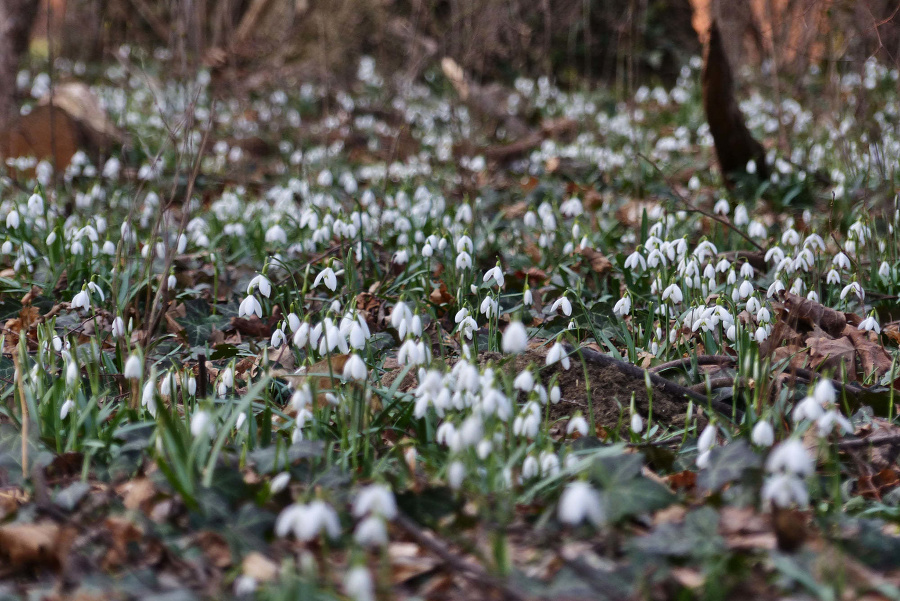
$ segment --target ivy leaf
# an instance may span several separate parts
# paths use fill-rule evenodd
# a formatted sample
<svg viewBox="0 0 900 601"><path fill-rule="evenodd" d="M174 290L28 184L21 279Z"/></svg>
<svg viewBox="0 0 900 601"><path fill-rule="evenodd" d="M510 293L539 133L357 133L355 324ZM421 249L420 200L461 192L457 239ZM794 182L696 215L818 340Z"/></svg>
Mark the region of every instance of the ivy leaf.
<svg viewBox="0 0 900 601"><path fill-rule="evenodd" d="M747 470L759 469L762 463L762 459L745 440L738 440L724 446L713 448L710 452L710 458L708 467L700 471L697 482L701 489L708 491L715 491L720 489L726 484L739 480Z"/></svg>
<svg viewBox="0 0 900 601"><path fill-rule="evenodd" d="M78 481L59 491L54 497L54 503L65 511L73 511L91 488L87 482Z"/></svg>
<svg viewBox="0 0 900 601"><path fill-rule="evenodd" d="M610 488L626 482L639 476L643 465L643 455L636 453L624 454L619 455L596 457L591 464L591 479L601 486Z"/></svg>
<svg viewBox="0 0 900 601"><path fill-rule="evenodd" d="M725 543L718 531L720 517L717 511L710 507L703 507L687 514L682 523L665 523L658 526L648 535L634 539L629 545L632 549L648 555L685 558L690 557L698 558L713 557L725 548Z"/></svg>
<svg viewBox="0 0 900 601"><path fill-rule="evenodd" d="M667 487L654 481L642 477L638 477L609 487L601 492L607 512L607 519L611 522L616 522L626 517L652 512L665 508L675 501L676 497Z"/></svg>

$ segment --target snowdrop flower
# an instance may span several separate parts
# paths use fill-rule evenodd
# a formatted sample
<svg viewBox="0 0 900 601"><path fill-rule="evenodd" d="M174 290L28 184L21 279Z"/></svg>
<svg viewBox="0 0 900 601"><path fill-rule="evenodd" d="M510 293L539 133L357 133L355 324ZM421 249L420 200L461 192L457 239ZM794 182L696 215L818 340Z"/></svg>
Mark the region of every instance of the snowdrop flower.
<svg viewBox="0 0 900 601"><path fill-rule="evenodd" d="M151 372L151 378L148 379L143 388L142 392L141 405L147 408L147 410L151 415L155 417L157 408L155 395L156 391L154 377Z"/></svg>
<svg viewBox="0 0 900 601"><path fill-rule="evenodd" d="M142 363L139 357L135 354L131 354L126 361L123 370L123 375L126 379L139 380L142 375Z"/></svg>
<svg viewBox="0 0 900 601"><path fill-rule="evenodd" d="M800 242L800 238L799 234L796 230L792 228L788 228L782 235L781 240L782 244L789 246L797 246Z"/></svg>
<svg viewBox="0 0 900 601"><path fill-rule="evenodd" d="M534 379L530 369L527 368L518 374L514 381L514 388L527 393L531 391L534 387Z"/></svg>
<svg viewBox="0 0 900 601"><path fill-rule="evenodd" d="M696 464L699 469L705 469L709 467L710 458L711 454L711 450L706 450L699 454L696 460Z"/></svg>
<svg viewBox="0 0 900 601"><path fill-rule="evenodd" d="M301 348L305 347L310 340L310 327L309 322L302 322L296 329L293 338L294 347ZM315 345L316 341L311 344Z"/></svg>
<svg viewBox="0 0 900 601"><path fill-rule="evenodd" d="M874 331L877 336L882 332L879 324L877 320L875 319L874 314L871 314L866 318L857 326L858 330Z"/></svg>
<svg viewBox="0 0 900 601"><path fill-rule="evenodd" d="M229 367L221 372L220 376L222 385L223 385L228 389L232 388L234 383L234 373L232 368Z"/></svg>
<svg viewBox="0 0 900 601"><path fill-rule="evenodd" d="M540 472L545 476L553 476L559 473L560 464L558 456L553 452L545 451L541 453L540 460Z"/></svg>
<svg viewBox="0 0 900 601"><path fill-rule="evenodd" d="M370 335L368 332L368 327L360 315L358 319L354 321L350 328L349 337L349 341L350 347L358 350L365 348L366 341Z"/></svg>
<svg viewBox="0 0 900 601"><path fill-rule="evenodd" d="M631 431L636 434L640 434L643 430L644 426L642 416L636 412L631 415Z"/></svg>
<svg viewBox="0 0 900 601"><path fill-rule="evenodd" d="M359 518L369 514L376 514L388 520L393 520L397 514L397 507L395 498L391 489L382 484L372 484L363 488L358 492L353 504L352 513L354 517Z"/></svg>
<svg viewBox="0 0 900 601"><path fill-rule="evenodd" d="M459 490L462 485L466 470L464 464L458 460L451 463L448 469L447 477L449 486L454 490Z"/></svg>
<svg viewBox="0 0 900 601"><path fill-rule="evenodd" d="M351 354L346 363L343 370L343 378L359 381L364 381L367 377L367 367L361 358L355 353Z"/></svg>
<svg viewBox="0 0 900 601"><path fill-rule="evenodd" d="M44 203L42 197L38 194L32 194L29 198L27 202L28 213L35 217L43 215L44 211Z"/></svg>
<svg viewBox="0 0 900 601"><path fill-rule="evenodd" d="M841 279L840 274L834 268L828 271L826 278L826 282L831 285L835 285L840 283Z"/></svg>
<svg viewBox="0 0 900 601"><path fill-rule="evenodd" d="M498 287L503 287L504 283L504 276L499 264L486 272L483 277L483 282L487 282L493 278L496 282Z"/></svg>
<svg viewBox="0 0 900 601"><path fill-rule="evenodd" d="M125 326L124 321L121 316L117 316L113 321L111 328L111 335L117 339L125 335Z"/></svg>
<svg viewBox="0 0 900 601"><path fill-rule="evenodd" d="M563 346L558 342L556 342L547 354L545 365L551 365L561 361L564 370L568 370L570 367L570 360Z"/></svg>
<svg viewBox="0 0 900 601"><path fill-rule="evenodd" d="M525 290L523 294L523 305L527 306L531 306L533 303L533 297L530 288L526 286Z"/></svg>
<svg viewBox="0 0 900 601"><path fill-rule="evenodd" d="M767 458L765 465L766 471L773 473L785 472L802 477L810 476L815 469L814 459L800 440L792 438L782 442L774 448Z"/></svg>
<svg viewBox="0 0 900 601"><path fill-rule="evenodd" d="M833 265L838 268L847 270L851 269L851 263L848 256L842 251L835 255L832 261Z"/></svg>
<svg viewBox="0 0 900 601"><path fill-rule="evenodd" d="M673 304L680 304L683 299L683 294L680 287L677 284L673 283L666 288L663 292L661 299L662 301L671 300Z"/></svg>
<svg viewBox="0 0 900 601"><path fill-rule="evenodd" d="M463 251L458 254L455 261L455 265L458 270L464 270L470 268L472 265L472 259L468 252Z"/></svg>
<svg viewBox="0 0 900 601"><path fill-rule="evenodd" d="M824 412L822 405L814 396L810 395L805 397L794 409L792 414L792 418L795 423L799 423L804 420L811 421L815 421L819 419Z"/></svg>
<svg viewBox="0 0 900 601"><path fill-rule="evenodd" d="M371 515L360 522L357 526L354 532L354 540L359 544L364 547L372 549L381 547L387 544L389 540L387 530L384 519L377 515Z"/></svg>
<svg viewBox="0 0 900 601"><path fill-rule="evenodd" d="M709 424L703 430L698 440L697 447L698 452L702 453L711 450L716 443L717 429L715 425Z"/></svg>
<svg viewBox="0 0 900 601"><path fill-rule="evenodd" d="M639 266L642 270L646 270L647 266L647 262L639 251L636 250L629 255L626 259L624 264L624 268L635 271Z"/></svg>
<svg viewBox="0 0 900 601"><path fill-rule="evenodd" d="M776 278L767 290L767 298L771 298L777 294L785 289L783 282L776 276Z"/></svg>
<svg viewBox="0 0 900 601"><path fill-rule="evenodd" d="M489 297L485 297L480 306L480 312L488 319L497 314L499 306L498 303L488 296Z"/></svg>
<svg viewBox="0 0 900 601"><path fill-rule="evenodd" d="M528 455L523 462L521 473L523 479L527 480L536 477L540 475L540 467L537 458L533 455Z"/></svg>
<svg viewBox="0 0 900 601"><path fill-rule="evenodd" d="M285 342L286 338L285 334L281 328L277 328L273 333L270 340L270 345L274 348L278 348Z"/></svg>
<svg viewBox="0 0 900 601"><path fill-rule="evenodd" d="M287 506L279 515L275 523L275 532L278 537L285 537L292 532L299 541L310 541L323 532L330 538L335 539L340 535L340 522L336 511L321 500L316 500L307 505L295 504Z"/></svg>
<svg viewBox="0 0 900 601"><path fill-rule="evenodd" d="M615 303L613 310L614 314L620 317L624 317L630 313L632 304L630 296L626 293L620 300Z"/></svg>
<svg viewBox="0 0 900 601"><path fill-rule="evenodd" d="M70 411L75 407L75 402L71 399L67 399L63 404L60 409L60 420L65 420Z"/></svg>
<svg viewBox="0 0 900 601"><path fill-rule="evenodd" d="M558 404L561 399L561 391L558 385L554 385L551 389L549 393L549 399L552 404Z"/></svg>
<svg viewBox="0 0 900 601"><path fill-rule="evenodd" d="M14 209L8 213L6 219L6 225L7 229L17 229L20 224L20 219L19 214L17 210Z"/></svg>
<svg viewBox="0 0 900 601"><path fill-rule="evenodd" d="M261 305L254 295L249 295L239 304L238 317L248 317L255 314L257 317L262 318L262 309Z"/></svg>
<svg viewBox="0 0 900 601"><path fill-rule="evenodd" d="M748 212L746 208L743 204L739 204L735 209L734 216L734 224L740 227L749 224L749 216Z"/></svg>
<svg viewBox="0 0 900 601"><path fill-rule="evenodd" d="M785 473L779 473L769 477L764 484L761 493L763 502L767 505L771 503L781 508L787 508L794 504L800 507L807 507L809 498L805 484L802 479L793 474Z"/></svg>
<svg viewBox="0 0 900 601"><path fill-rule="evenodd" d="M844 300L850 292L853 292L859 299L861 303L864 299L865 295L863 290L860 285L857 281L854 281L849 284L843 288L840 294L840 299Z"/></svg>
<svg viewBox="0 0 900 601"><path fill-rule="evenodd" d="M471 317L465 317L462 321L459 326L459 330L467 339L472 340L474 333L478 328L476 321Z"/></svg>
<svg viewBox="0 0 900 601"><path fill-rule="evenodd" d="M754 445L762 447L770 447L774 442L774 430L772 426L768 421L761 418L754 427L751 433L751 440Z"/></svg>
<svg viewBox="0 0 900 601"><path fill-rule="evenodd" d="M509 324L503 333L501 345L502 351L506 354L515 354L523 352L527 349L528 339L527 332L523 324L519 321L514 321Z"/></svg>
<svg viewBox="0 0 900 601"><path fill-rule="evenodd" d="M837 399L836 392L831 381L823 378L816 385L813 391L813 396L820 405L827 406L834 404Z"/></svg>
<svg viewBox="0 0 900 601"><path fill-rule="evenodd" d="M729 204L726 199L720 199L714 204L713 212L718 215L724 216L728 214L730 210Z"/></svg>
<svg viewBox="0 0 900 601"><path fill-rule="evenodd" d="M68 354L66 364L66 385L69 387L73 386L77 381L79 374L78 364L71 354Z"/></svg>
<svg viewBox="0 0 900 601"><path fill-rule="evenodd" d="M567 217L575 217L584 213L583 204L579 198L574 196L564 201L560 206L560 212Z"/></svg>
<svg viewBox="0 0 900 601"><path fill-rule="evenodd" d="M197 384L196 383L196 379L192 376L190 376L187 381L187 389L189 396L194 396L196 393Z"/></svg>
<svg viewBox="0 0 900 601"><path fill-rule="evenodd" d="M258 273L249 283L247 289L247 294L251 295L255 287L258 288L259 291L264 297L269 298L271 293L271 281L264 275Z"/></svg>
<svg viewBox="0 0 900 601"><path fill-rule="evenodd" d="M565 297L567 296L562 296L553 303L550 309L551 313L556 313L559 308L561 308L565 316L571 316L572 312L572 306L570 301Z"/></svg>
<svg viewBox="0 0 900 601"><path fill-rule="evenodd" d="M750 296L753 292L753 286L748 280L744 280L741 284L739 288L739 292L741 299L745 299Z"/></svg>
<svg viewBox="0 0 900 601"><path fill-rule="evenodd" d="M278 224L273 224L266 232L264 238L266 243L273 244L278 243L283 244L287 244L287 232Z"/></svg>
<svg viewBox="0 0 900 601"><path fill-rule="evenodd" d="M558 519L565 524L576 526L586 520L596 527L602 526L606 519L605 512L600 494L588 483L583 481L576 481L568 484L560 497L558 508Z"/></svg>
<svg viewBox="0 0 900 601"><path fill-rule="evenodd" d="M271 479L269 486L269 489L272 494L277 494L286 488L290 481L290 473L286 471L280 473Z"/></svg>
<svg viewBox="0 0 900 601"><path fill-rule="evenodd" d="M346 575L344 581L344 589L348 597L356 601L375 601L376 597L375 592L375 586L372 578L367 568L362 565L357 565L349 570Z"/></svg>
<svg viewBox="0 0 900 601"><path fill-rule="evenodd" d="M194 413L191 418L190 428L191 434L195 437L200 437L201 435L210 436L214 435L214 429L211 416L209 412L201 410Z"/></svg>
<svg viewBox="0 0 900 601"><path fill-rule="evenodd" d="M320 283L324 282L326 287L333 292L336 290L337 282L336 275L332 267L329 266L319 272L314 280L313 287L314 288L318 287Z"/></svg>
<svg viewBox="0 0 900 601"><path fill-rule="evenodd" d="M589 425L585 418L581 414L577 414L568 421L566 431L567 435L572 435L575 431L581 436L587 436L589 429Z"/></svg>
<svg viewBox="0 0 900 601"><path fill-rule="evenodd" d="M818 433L820 437L825 437L832 433L836 427L842 433L853 433L853 428L850 422L839 412L835 408L825 412L818 418L817 423Z"/></svg>
<svg viewBox="0 0 900 601"><path fill-rule="evenodd" d="M91 298L89 292L85 289L81 289L73 298L71 302L71 307L74 309L81 309L88 310L91 305Z"/></svg>

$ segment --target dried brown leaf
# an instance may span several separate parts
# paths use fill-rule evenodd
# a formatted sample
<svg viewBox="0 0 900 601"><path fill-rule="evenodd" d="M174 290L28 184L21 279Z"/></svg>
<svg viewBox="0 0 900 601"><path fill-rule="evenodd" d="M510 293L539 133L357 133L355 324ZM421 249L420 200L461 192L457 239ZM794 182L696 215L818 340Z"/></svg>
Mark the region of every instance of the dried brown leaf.
<svg viewBox="0 0 900 601"><path fill-rule="evenodd" d="M816 325L830 336L836 338L841 336L847 323L847 319L844 313L826 307L819 303L786 291L784 295L783 309L786 314L786 319L789 323L801 325L807 330L813 330Z"/></svg>
<svg viewBox="0 0 900 601"><path fill-rule="evenodd" d="M14 523L0 527L0 554L4 555L14 567L37 566L44 566L56 569L61 568L65 561L69 547L75 535L74 531L68 528L64 528L52 522L29 523Z"/></svg>
<svg viewBox="0 0 900 601"><path fill-rule="evenodd" d="M244 575L252 578L258 582L272 582L277 578L279 570L279 565L272 560L258 552L254 551L248 554L242 561L242 571Z"/></svg>

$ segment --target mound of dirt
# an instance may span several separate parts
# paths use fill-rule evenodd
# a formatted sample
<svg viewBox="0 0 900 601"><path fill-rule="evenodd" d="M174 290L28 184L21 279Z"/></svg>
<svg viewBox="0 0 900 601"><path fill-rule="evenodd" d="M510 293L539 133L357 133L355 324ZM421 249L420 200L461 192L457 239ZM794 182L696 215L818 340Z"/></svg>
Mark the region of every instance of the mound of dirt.
<svg viewBox="0 0 900 601"><path fill-rule="evenodd" d="M669 427L679 428L684 426L688 400L655 384L651 388L650 396L644 380L627 375L613 367L587 362L587 379L584 367L575 355L570 357L571 365L569 370L564 370L559 363L545 367L547 346L536 346L510 360L507 356L492 352L479 354L479 364L501 366L514 376L531 364L538 365L541 382L547 387L555 377L561 391L561 401L550 408L551 419L567 418L579 410L586 416L589 412L588 397L593 405L595 421L597 425L609 431L618 429L624 434L630 423L629 408L633 394L636 409L646 421L650 411L652 394L652 418L654 423ZM393 360L384 365L389 370L381 380L382 387L389 388L403 371ZM411 370L397 388L403 392L416 388L417 379ZM524 402L524 395L520 395L519 402ZM588 396L588 382L591 386Z"/></svg>

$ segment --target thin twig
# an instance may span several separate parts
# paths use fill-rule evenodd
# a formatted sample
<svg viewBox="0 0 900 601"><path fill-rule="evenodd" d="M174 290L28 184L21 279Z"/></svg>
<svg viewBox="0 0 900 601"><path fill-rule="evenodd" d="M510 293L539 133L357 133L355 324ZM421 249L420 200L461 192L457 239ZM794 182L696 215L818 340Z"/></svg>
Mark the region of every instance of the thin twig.
<svg viewBox="0 0 900 601"><path fill-rule="evenodd" d="M165 265L161 274L161 280L152 304L150 308L150 318L146 327L147 337L145 344L145 348L149 347L149 343L164 312L162 302L168 293L168 274L175 257L178 239L185 230L190 213L189 208L192 194L200 169L205 148L214 125L215 111L215 106L213 105L205 132L197 152L197 157L188 181L182 208L182 217L176 240L176 244L172 245L167 249ZM167 205L160 211L161 215L169 210L175 199L173 194Z"/></svg>
<svg viewBox="0 0 900 601"><path fill-rule="evenodd" d="M415 521L401 513L396 516L393 523L399 527L417 543L437 556L453 569L464 574L468 578L482 585L490 587L499 591L507 598L522 601L532 598L531 597L514 589L508 584L490 575L479 566L469 563L455 554L437 537L426 534Z"/></svg>
<svg viewBox="0 0 900 601"><path fill-rule="evenodd" d="M651 159L639 152L636 155L648 162L663 178L672 191L687 207L686 211L699 213L721 224L734 231L761 252L765 250L761 245L756 242L732 223L704 210L697 207L692 203L682 194L678 190L658 165Z"/></svg>
<svg viewBox="0 0 900 601"><path fill-rule="evenodd" d="M866 447L870 446L891 445L900 445L900 434L889 434L891 435L874 436L866 438L858 438L838 441L837 446L842 449L849 449Z"/></svg>
<svg viewBox="0 0 900 601"><path fill-rule="evenodd" d="M704 381L689 387L692 390L701 394L707 391L707 389L712 390L718 388L733 388L737 383L737 386L743 388L747 386L746 381L742 378L723 377L719 378L713 378L708 381Z"/></svg>
<svg viewBox="0 0 900 601"><path fill-rule="evenodd" d="M696 365L724 365L733 364L737 359L726 355L697 355L699 356L675 360L659 364L648 369L652 373L659 373L666 370L678 368L685 369L696 363Z"/></svg>

